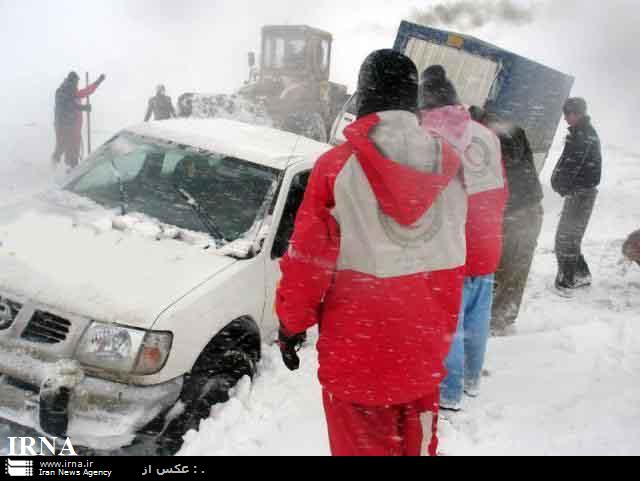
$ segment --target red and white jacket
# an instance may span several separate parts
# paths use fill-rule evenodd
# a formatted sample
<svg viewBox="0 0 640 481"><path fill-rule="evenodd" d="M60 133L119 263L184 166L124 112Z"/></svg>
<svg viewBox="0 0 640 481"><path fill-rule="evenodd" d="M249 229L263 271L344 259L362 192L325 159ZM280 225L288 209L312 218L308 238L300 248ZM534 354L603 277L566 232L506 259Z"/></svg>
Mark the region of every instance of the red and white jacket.
<svg viewBox="0 0 640 481"><path fill-rule="evenodd" d="M435 135L441 137L451 144L462 158L465 180L465 187L469 196L468 217L466 230L467 248L466 277L476 277L494 274L498 269L502 254L504 213L508 199L508 189L499 139L491 130L479 123L473 121L464 106L448 106L442 108L422 112L422 125L427 135Z"/></svg>
<svg viewBox="0 0 640 481"><path fill-rule="evenodd" d="M301 333L316 324L320 324L319 355L319 378L324 389L340 400L367 406L397 405L423 400L430 409L437 408L439 387L445 373L443 365L456 329L464 276L467 197L462 181L460 157L444 141L424 135L415 115L408 112L393 111L370 115L356 121L345 130L347 142L320 157L312 174L303 203L299 211L289 252L280 263L283 275L277 294L276 310L283 327L290 334Z"/></svg>

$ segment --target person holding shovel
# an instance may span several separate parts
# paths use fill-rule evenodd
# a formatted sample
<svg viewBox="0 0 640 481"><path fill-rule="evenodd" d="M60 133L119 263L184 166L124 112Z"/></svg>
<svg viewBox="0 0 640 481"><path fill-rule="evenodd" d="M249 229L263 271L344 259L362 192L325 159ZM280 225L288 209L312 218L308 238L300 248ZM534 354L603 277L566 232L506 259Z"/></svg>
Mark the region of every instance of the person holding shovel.
<svg viewBox="0 0 640 481"><path fill-rule="evenodd" d="M83 89L79 89L79 75L75 72L71 72L56 92L55 99L55 119L54 123L56 136L56 147L52 159L54 165L59 164L64 153L65 163L69 168L75 168L78 164L81 150L83 117L81 112L91 112L91 106L81 104L81 100L93 94L106 78L104 74L100 75L97 81Z"/></svg>

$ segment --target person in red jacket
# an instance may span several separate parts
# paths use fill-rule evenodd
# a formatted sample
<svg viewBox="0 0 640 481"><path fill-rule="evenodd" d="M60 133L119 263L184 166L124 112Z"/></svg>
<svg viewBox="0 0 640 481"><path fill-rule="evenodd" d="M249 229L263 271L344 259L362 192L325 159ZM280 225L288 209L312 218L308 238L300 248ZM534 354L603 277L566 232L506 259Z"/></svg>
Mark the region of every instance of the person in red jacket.
<svg viewBox="0 0 640 481"><path fill-rule="evenodd" d="M81 104L81 100L93 94L106 78L104 74L100 76L96 82L84 89L79 89L79 75L75 72L71 72L56 92L55 101L55 118L54 122L56 137L56 147L52 158L54 165L58 165L64 153L66 166L74 169L78 164L81 149L82 137L82 127L83 123L82 112L90 112L90 106Z"/></svg>
<svg viewBox="0 0 640 481"><path fill-rule="evenodd" d="M398 52L385 50L373 52L363 63L359 78L358 120L345 129L346 143L331 150L317 161L298 215L289 251L280 263L283 276L277 293L276 308L281 324L279 340L284 362L291 371L300 367L296 351L307 329L319 324L319 374L332 454L338 456L419 455L427 448L422 426L426 423L432 430L429 454L436 455L439 387L445 373L443 364L456 329L464 276L467 200L460 173L461 159L448 144L424 134L417 119L418 73L413 61Z"/></svg>
<svg viewBox="0 0 640 481"><path fill-rule="evenodd" d="M464 393L475 398L478 393L490 330L494 279L501 260L504 212L508 196L508 192L501 152L500 141L494 133L484 126L471 120L470 114L460 103L455 87L447 77L443 67L437 65L428 68L422 75L422 125L428 135L438 135L450 143L462 157L466 189L469 195L469 207L466 227L467 255L463 300L459 318L458 331L445 364L448 374L442 385L440 404L441 408L454 411L460 410Z"/></svg>

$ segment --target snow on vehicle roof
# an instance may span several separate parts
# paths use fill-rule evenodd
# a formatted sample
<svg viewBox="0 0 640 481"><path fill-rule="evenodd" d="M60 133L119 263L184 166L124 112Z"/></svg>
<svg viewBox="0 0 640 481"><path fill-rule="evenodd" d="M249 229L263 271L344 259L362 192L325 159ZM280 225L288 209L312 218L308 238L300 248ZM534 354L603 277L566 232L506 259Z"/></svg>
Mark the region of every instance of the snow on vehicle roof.
<svg viewBox="0 0 640 481"><path fill-rule="evenodd" d="M125 129L135 134L169 141L235 157L257 164L281 170L302 160L315 160L331 148L331 146L294 134L265 127L252 125L225 119L176 119L165 121L144 123Z"/></svg>

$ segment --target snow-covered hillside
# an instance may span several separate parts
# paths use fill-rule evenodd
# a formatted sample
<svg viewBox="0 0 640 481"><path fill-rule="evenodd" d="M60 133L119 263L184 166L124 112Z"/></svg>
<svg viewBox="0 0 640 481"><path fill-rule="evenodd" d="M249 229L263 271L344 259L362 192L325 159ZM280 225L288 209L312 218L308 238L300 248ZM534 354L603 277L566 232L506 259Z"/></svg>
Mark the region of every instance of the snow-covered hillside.
<svg viewBox="0 0 640 481"><path fill-rule="evenodd" d="M597 207L585 244L585 253L594 270L595 285L572 300L559 298L549 290L555 275L553 240L562 200L547 191L545 224L517 333L509 338L491 339L487 364L488 376L485 380L481 398L468 402L461 414L447 417L441 421L441 452L447 455L603 455L640 454L640 267L621 264L621 247L625 237L640 226L640 154L609 146L605 152L605 177ZM189 432L181 455L329 455L329 449L316 372L317 364L314 345L311 341L302 353L302 369L294 374L285 370L276 347L265 345L259 376L252 384L246 380L238 386L231 402L214 408L210 418L202 422L199 432ZM3 126L0 139L0 208L52 185L52 172L48 161L53 141L49 126ZM11 431L0 426L0 436L4 438ZM544 179L547 185L551 166L547 166ZM553 152L551 163L559 152Z"/></svg>

